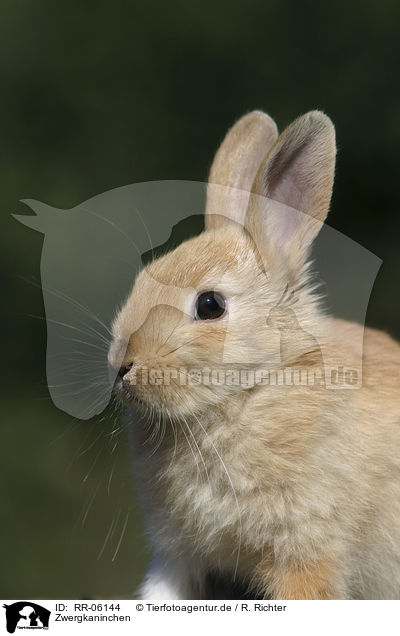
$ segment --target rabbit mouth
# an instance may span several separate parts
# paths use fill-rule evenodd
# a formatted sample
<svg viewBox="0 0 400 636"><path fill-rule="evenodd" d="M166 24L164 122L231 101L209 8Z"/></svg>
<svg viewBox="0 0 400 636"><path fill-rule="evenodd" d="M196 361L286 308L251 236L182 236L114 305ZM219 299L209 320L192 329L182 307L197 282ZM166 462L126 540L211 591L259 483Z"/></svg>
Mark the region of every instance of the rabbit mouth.
<svg viewBox="0 0 400 636"><path fill-rule="evenodd" d="M114 384L114 391L118 398L126 405L130 405L134 404L144 407L148 406L146 402L141 398L137 394L133 389L131 385L122 379L118 377Z"/></svg>

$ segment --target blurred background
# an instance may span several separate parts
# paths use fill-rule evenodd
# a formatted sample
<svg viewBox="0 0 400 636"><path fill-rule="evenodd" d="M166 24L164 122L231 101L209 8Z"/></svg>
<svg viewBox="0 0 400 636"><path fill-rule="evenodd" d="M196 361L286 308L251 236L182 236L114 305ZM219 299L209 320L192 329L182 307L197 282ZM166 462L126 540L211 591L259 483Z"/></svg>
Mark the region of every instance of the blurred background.
<svg viewBox="0 0 400 636"><path fill-rule="evenodd" d="M214 152L229 126L245 112L259 107L272 115L281 129L305 110L324 109L335 122L339 149L335 191L328 223L384 259L370 301L367 323L400 337L399 265L400 173L399 3L394 0L323 3L315 1L291 2L283 0L196 2L102 2L3 0L0 5L0 107L2 327L2 382L0 464L1 527L0 552L0 598L104 598L130 595L140 580L149 556L130 478L129 441L124 431L114 434L114 417L110 413L89 422L74 421L52 405L46 387L45 364L46 330L40 285L41 235L15 222L10 213L27 213L21 198L34 198L59 208L68 208L111 188L136 182L167 179L205 180Z"/></svg>

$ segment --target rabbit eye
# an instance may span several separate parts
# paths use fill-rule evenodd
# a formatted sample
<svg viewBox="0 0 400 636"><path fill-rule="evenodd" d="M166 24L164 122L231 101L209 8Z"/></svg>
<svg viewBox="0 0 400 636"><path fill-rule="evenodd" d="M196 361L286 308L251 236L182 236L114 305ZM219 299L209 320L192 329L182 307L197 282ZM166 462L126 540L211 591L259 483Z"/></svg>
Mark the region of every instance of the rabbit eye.
<svg viewBox="0 0 400 636"><path fill-rule="evenodd" d="M206 291L198 296L195 307L195 318L198 320L211 320L219 318L225 313L226 305L225 298L220 293L213 291Z"/></svg>

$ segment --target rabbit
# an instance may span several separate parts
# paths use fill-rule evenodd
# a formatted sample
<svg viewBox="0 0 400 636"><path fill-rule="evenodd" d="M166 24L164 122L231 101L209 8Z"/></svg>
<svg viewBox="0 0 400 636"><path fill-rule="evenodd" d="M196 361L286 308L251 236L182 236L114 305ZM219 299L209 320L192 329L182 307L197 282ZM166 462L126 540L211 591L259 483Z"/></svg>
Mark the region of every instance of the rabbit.
<svg viewBox="0 0 400 636"><path fill-rule="evenodd" d="M327 216L333 185L336 149L334 125L321 111L311 111L295 120L279 135L273 119L258 110L243 116L228 132L212 163L208 185L204 232L150 263L138 274L132 290L113 322L109 362L116 375L115 390L127 410L133 441L133 464L137 488L154 557L138 595L145 599L206 599L206 578L214 571L234 581L243 581L254 597L281 599L400 599L400 346L383 332L365 328L362 369L355 345L363 326L328 316L310 278L310 248ZM325 367L344 366L363 374L358 386L328 386L320 372L322 361ZM299 369L316 375L315 383L260 381L260 368L272 373ZM246 381L211 381L216 370L248 375ZM204 370L202 381L196 381L190 369Z"/></svg>

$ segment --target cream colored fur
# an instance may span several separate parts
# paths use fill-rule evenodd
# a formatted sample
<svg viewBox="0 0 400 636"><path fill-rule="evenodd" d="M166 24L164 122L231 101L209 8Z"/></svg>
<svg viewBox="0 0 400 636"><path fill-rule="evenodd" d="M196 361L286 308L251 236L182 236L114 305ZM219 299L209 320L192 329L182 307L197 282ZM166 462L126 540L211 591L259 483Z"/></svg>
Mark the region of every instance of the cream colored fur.
<svg viewBox="0 0 400 636"><path fill-rule="evenodd" d="M128 398L128 409L139 409L144 418L131 417L135 447L134 470L155 558L140 594L147 598L203 598L205 575L212 569L247 580L259 594L276 598L400 598L400 346L382 332L365 329L362 387L354 389L316 386L181 386L186 371L182 370L169 385L153 386L138 382L131 391L145 403L136 407ZM128 386L139 369L148 366L162 371L206 367L213 369L301 368L310 370L325 366L343 365L361 370L354 343L361 326L324 316L310 285L307 264L310 245L327 214L333 181L335 147L333 126L326 116L316 111L299 118L277 139L275 126L267 116L257 112L240 120L227 135L211 169L207 214L207 230L142 270L114 325L114 339L109 358L114 367L133 362L134 367L123 379ZM228 299L227 315L216 321L193 320L193 308L197 292L217 289ZM285 345L277 352L278 321L294 317L296 327L285 330ZM161 428L148 442L147 415Z"/></svg>

